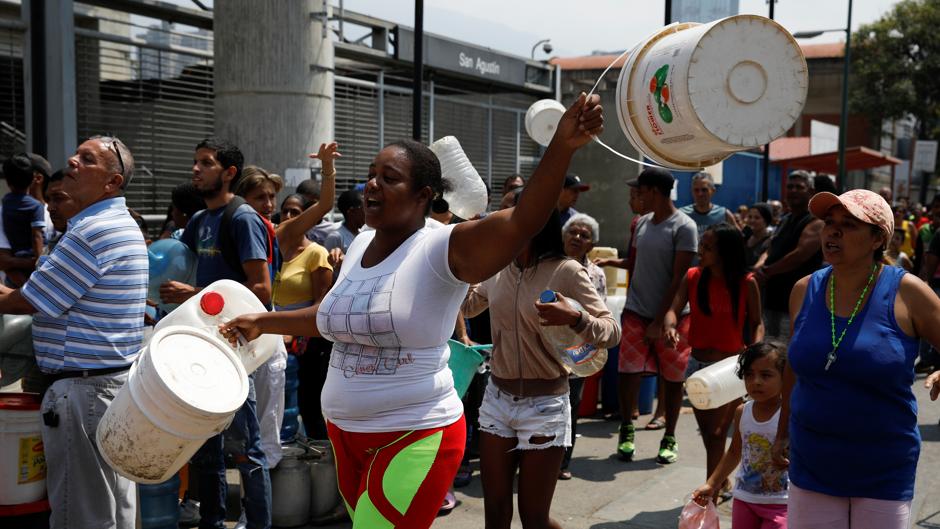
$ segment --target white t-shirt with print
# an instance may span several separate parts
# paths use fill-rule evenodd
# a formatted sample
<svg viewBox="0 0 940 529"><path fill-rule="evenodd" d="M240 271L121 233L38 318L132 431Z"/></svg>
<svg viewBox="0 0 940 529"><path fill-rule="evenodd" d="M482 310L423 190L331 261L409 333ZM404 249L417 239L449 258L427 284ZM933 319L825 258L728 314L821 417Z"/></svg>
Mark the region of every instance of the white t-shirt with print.
<svg viewBox="0 0 940 529"><path fill-rule="evenodd" d="M415 233L379 264L365 269L361 263L363 253L375 236L374 230L361 233L349 247L336 283L318 307L317 324L322 336L334 342L328 374L322 391L321 404L326 419L345 431L369 433L434 428L452 424L462 416L463 406L455 391L452 373L448 367L449 349L447 342L453 332L459 308L469 286L454 276L448 262L449 241L453 225L438 229L424 228Z"/></svg>

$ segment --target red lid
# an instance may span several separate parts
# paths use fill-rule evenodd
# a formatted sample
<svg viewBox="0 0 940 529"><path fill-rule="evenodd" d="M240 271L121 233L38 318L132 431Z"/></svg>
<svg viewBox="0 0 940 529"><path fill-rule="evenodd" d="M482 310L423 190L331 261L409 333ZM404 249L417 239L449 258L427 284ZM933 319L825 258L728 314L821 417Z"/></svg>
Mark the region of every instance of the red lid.
<svg viewBox="0 0 940 529"><path fill-rule="evenodd" d="M39 410L41 405L41 398L38 394L28 393L0 393L0 410L32 411Z"/></svg>
<svg viewBox="0 0 940 529"><path fill-rule="evenodd" d="M217 316L223 309L225 304L224 299L218 292L208 292L201 297L200 304L201 309L207 314L211 316Z"/></svg>
<svg viewBox="0 0 940 529"><path fill-rule="evenodd" d="M21 516L51 511L48 499L43 499L38 501L29 503L10 505L0 505L0 517L8 517Z"/></svg>

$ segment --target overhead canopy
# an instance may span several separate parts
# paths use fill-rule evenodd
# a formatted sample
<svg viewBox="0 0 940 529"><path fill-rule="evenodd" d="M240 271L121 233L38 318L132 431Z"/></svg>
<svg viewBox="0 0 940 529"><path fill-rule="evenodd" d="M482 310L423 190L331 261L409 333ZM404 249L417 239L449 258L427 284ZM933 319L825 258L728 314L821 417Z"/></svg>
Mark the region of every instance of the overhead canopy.
<svg viewBox="0 0 940 529"><path fill-rule="evenodd" d="M774 164L782 166L786 172L799 169L814 171L818 173L838 174L838 151L808 155L772 160ZM857 146L846 149L845 153L846 171L863 170L890 165L892 166L900 164L901 160L866 147Z"/></svg>

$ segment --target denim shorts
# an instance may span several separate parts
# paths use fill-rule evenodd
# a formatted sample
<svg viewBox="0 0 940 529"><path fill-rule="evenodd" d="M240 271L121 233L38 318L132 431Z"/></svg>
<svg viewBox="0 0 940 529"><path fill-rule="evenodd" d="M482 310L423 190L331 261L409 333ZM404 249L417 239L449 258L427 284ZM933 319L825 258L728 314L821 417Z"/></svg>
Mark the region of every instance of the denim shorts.
<svg viewBox="0 0 940 529"><path fill-rule="evenodd" d="M492 381L487 386L479 413L480 430L504 438L516 438L518 442L516 450L527 450L571 446L571 410L568 395L525 397L519 397L506 392L495 386ZM554 437L550 441L539 443L530 442L532 437Z"/></svg>
<svg viewBox="0 0 940 529"><path fill-rule="evenodd" d="M704 362L696 359L690 355L687 368L685 374L686 379L693 374L698 371L706 368L718 362Z"/></svg>

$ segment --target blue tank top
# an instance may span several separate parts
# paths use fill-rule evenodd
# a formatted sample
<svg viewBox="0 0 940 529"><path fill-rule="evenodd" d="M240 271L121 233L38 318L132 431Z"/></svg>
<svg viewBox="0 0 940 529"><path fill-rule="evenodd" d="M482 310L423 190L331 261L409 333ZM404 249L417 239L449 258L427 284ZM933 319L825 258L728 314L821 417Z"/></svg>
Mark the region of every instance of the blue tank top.
<svg viewBox="0 0 940 529"><path fill-rule="evenodd" d="M828 371L823 370L831 347L831 328L827 286L832 268L827 267L812 274L801 310L796 319L788 354L790 364L797 377L790 404L790 481L800 488L834 496L906 501L913 499L915 474L920 448L916 401L912 389L914 374L913 365L918 353L918 342L899 329L894 313L895 299L905 270L891 266L884 266L869 299L847 331L837 353L837 358ZM845 328L848 319L836 317L836 335Z"/></svg>

